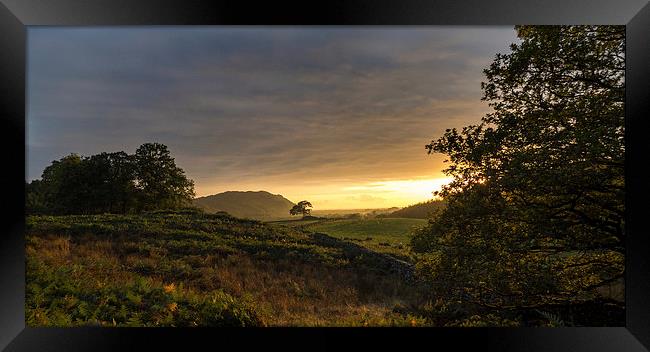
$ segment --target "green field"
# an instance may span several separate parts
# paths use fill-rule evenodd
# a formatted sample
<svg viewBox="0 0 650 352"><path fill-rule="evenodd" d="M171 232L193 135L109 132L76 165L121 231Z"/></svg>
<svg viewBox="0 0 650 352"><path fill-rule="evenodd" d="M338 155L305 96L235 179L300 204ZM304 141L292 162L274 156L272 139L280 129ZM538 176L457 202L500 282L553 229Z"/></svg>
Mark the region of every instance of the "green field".
<svg viewBox="0 0 650 352"><path fill-rule="evenodd" d="M303 226L270 225L253 220L238 219L224 214L206 214L198 212L155 212L136 215L108 215L28 216L26 226L27 279L26 296L26 322L28 326L361 326L392 326L433 325L433 321L420 315L419 309L405 309L423 304L425 293L402 280L401 276L387 271L383 265L371 256L349 250L347 241L324 242Z"/></svg>
<svg viewBox="0 0 650 352"><path fill-rule="evenodd" d="M409 252L409 248L410 238L413 230L426 224L428 220L420 219L392 218L380 218L378 219L360 219L328 220L317 222L312 222L305 224L305 227L312 231L321 232L344 240L353 241L364 246L377 251L389 254L397 255L403 259L407 259Z"/></svg>

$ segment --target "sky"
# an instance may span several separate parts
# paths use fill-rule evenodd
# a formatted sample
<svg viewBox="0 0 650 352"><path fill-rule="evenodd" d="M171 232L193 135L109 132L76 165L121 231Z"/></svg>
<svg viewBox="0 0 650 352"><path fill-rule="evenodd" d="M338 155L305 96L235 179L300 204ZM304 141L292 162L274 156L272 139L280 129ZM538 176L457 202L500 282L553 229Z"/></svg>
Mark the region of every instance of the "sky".
<svg viewBox="0 0 650 352"><path fill-rule="evenodd" d="M263 190L282 195L294 202L309 200L316 209L346 209L400 207L431 199L433 191L450 180L443 174L445 155L427 154L424 146L448 129L477 123L490 108L481 99L480 83L484 80L483 71L498 53L508 53L510 43L518 42L513 27L432 26L428 27L28 27L27 181L39 178L45 166L73 152L84 155L116 151L131 153L144 142L159 142L168 146L177 163L195 183L196 196L204 196L230 190Z"/></svg>

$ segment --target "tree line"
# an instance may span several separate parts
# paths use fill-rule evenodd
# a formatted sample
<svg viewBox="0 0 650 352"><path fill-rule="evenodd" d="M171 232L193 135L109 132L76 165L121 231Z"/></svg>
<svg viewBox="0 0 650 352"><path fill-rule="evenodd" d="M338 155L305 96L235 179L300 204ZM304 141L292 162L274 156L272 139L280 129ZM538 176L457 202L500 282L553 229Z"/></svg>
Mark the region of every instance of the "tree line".
<svg viewBox="0 0 650 352"><path fill-rule="evenodd" d="M483 98L493 109L478 124L449 130L426 146L429 153L442 153L448 157L447 174L454 180L439 193L448 205L412 239L413 250L420 255L417 268L429 283L433 294L450 302L463 302L464 306L503 318L504 314L529 310L550 311L595 301L607 301L598 289L622 283L624 275L625 234L624 201L625 191L624 168L625 26L516 26L521 43L511 45L509 53L497 55L491 65L484 70L487 81L482 83ZM608 324L603 304L591 310L591 325ZM624 302L608 301L607 307L616 306L622 311ZM571 316L565 309L559 315L565 320Z"/></svg>
<svg viewBox="0 0 650 352"><path fill-rule="evenodd" d="M162 209L173 209L188 205L194 197L194 182L186 177L184 170L177 166L166 145L158 143L146 143L137 148L135 154L128 154L122 151L109 153L105 152L87 157L81 156L74 153L54 161L44 169L41 178L26 184L26 212L44 214L86 214L109 213L128 213Z"/></svg>

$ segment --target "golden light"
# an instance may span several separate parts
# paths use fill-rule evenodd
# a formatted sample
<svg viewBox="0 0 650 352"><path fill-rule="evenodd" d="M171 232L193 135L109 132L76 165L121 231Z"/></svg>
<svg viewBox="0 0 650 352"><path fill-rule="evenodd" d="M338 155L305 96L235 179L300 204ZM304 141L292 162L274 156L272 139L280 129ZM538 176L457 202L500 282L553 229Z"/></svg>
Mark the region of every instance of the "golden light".
<svg viewBox="0 0 650 352"><path fill-rule="evenodd" d="M325 182L317 184L301 184L273 183L269 182L264 184L260 182L253 184L230 185L226 188L203 190L207 194L214 194L229 190L238 190L242 191L251 190L255 191L262 190L281 195L292 201L297 202L304 199L308 200L313 204L315 209L361 209L403 207L433 199L433 192L440 190L442 186L452 181L452 178L436 178L414 177L402 179L390 179L378 181L371 181L354 183L350 182L339 183L335 182Z"/></svg>
<svg viewBox="0 0 650 352"><path fill-rule="evenodd" d="M354 191L385 196L400 203L402 206L406 202L414 203L428 200L433 198L433 192L440 190L442 186L452 181L452 178L435 178L431 179L418 179L396 180L391 180L376 182L372 182L364 185L345 187L345 191Z"/></svg>

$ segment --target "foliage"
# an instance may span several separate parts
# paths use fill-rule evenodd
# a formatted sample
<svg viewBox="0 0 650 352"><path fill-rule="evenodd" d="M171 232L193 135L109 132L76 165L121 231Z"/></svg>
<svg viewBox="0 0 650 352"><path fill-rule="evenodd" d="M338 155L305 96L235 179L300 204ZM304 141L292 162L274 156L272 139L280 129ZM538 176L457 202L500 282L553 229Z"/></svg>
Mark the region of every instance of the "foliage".
<svg viewBox="0 0 650 352"><path fill-rule="evenodd" d="M452 327L491 327L495 326L504 327L515 327L519 326L519 322L514 320L505 319L497 315L493 314L488 314L483 316L479 315L473 315L468 318L461 319L450 323L445 326Z"/></svg>
<svg viewBox="0 0 650 352"><path fill-rule="evenodd" d="M250 303L243 302L221 291L203 292L199 294L173 285L164 285L149 278L138 276L121 285L104 284L100 281L94 283L78 273L75 266L54 268L45 265L33 257L28 263L28 267L26 304L27 308L26 323L31 326L79 326L88 325L111 326L173 326L177 327L208 326L259 326L264 324Z"/></svg>
<svg viewBox="0 0 650 352"><path fill-rule="evenodd" d="M29 183L25 182L25 192L26 196L25 203L26 212L34 214L42 214L47 212L49 208L47 202L48 201L46 191L47 188L43 186L42 180L34 180Z"/></svg>
<svg viewBox="0 0 650 352"><path fill-rule="evenodd" d="M207 214L195 209L185 209L177 211L161 210L125 215L117 214L46 216L28 216L26 220L27 270L26 320L29 326L113 325L122 326L345 326L410 325L413 320L417 326L429 324L423 318L414 316L412 311L394 312L391 306L396 301L412 306L418 302L420 291L407 284L397 276L381 268L369 257L348 252L344 241L324 243L303 229L264 224L259 221L235 218L226 214Z"/></svg>
<svg viewBox="0 0 650 352"><path fill-rule="evenodd" d="M102 153L88 157L71 154L55 161L43 171L41 180L35 180L26 185L26 209L28 213L50 214L76 214L119 213L166 208L178 208L187 204L193 197L193 182L185 177L183 170L177 167L166 146L156 143L146 143L139 147L134 156L124 152Z"/></svg>
<svg viewBox="0 0 650 352"><path fill-rule="evenodd" d="M193 182L185 177L183 170L175 165L174 157L172 158L168 149L165 145L158 143L147 143L140 146L136 151L134 156L135 162L135 182L138 189L139 201L140 208L146 210L162 208L176 208L188 204L194 196L194 186Z"/></svg>
<svg viewBox="0 0 650 352"><path fill-rule="evenodd" d="M290 216L291 215L295 215L302 214L304 218L305 217L309 216L311 212L311 209L308 209L313 207L311 203L305 200L303 200L298 203L292 207L289 211Z"/></svg>
<svg viewBox="0 0 650 352"><path fill-rule="evenodd" d="M420 254L419 271L428 281L434 294L497 311L575 304L596 299L599 294L597 288L619 283L624 274L624 44L625 33L623 26L516 26L521 44L512 44L510 53L497 55L494 61L485 71L487 81L482 84L484 98L493 109L478 125L464 127L461 131L449 128L443 136L426 146L427 151L446 154L452 164L444 171L455 179L440 192L448 205L412 240L413 249Z"/></svg>

